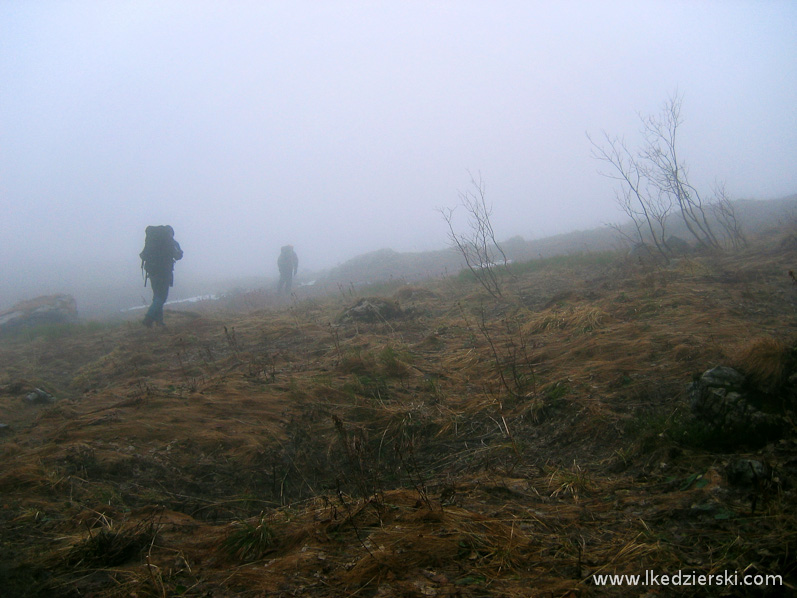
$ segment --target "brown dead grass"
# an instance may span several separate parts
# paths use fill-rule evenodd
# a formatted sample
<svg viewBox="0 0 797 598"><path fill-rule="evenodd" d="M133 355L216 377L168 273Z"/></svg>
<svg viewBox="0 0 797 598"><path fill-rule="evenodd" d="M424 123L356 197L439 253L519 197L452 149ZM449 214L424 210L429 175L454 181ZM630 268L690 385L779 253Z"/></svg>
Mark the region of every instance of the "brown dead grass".
<svg viewBox="0 0 797 598"><path fill-rule="evenodd" d="M1 549L12 556L0 571L8 589L32 596L425 596L625 595L626 588L595 587L591 574L690 569L714 573L727 569L779 572L794 584L796 573L790 557L797 548L792 461L797 453L792 437L753 456L775 467L778 480L754 490L729 487L721 468L737 455L717 454L675 441L679 414L688 411L686 388L694 375L718 364L735 364L764 384L782 384L792 371L787 349L793 344L796 292L781 271L797 256L754 249L740 256L690 258L663 270L641 270L624 263L596 273L572 263L565 272L546 268L511 282L507 301L494 302L473 286L451 280L399 290L394 296L412 310L402 321L339 322L338 317L358 299L351 293L278 303L267 293L242 294L219 308L205 304L194 313L169 312L169 330L147 330L131 323L51 340L19 338L0 342L0 421L11 426L0 434ZM93 534L103 531L124 550L112 566L84 559L77 568L68 556L94 548ZM258 550L231 552L224 547L266 524L272 536ZM22 397L34 385L58 396L55 405L27 406ZM149 545L136 544L145 525L153 526Z"/></svg>
<svg viewBox="0 0 797 598"><path fill-rule="evenodd" d="M752 339L743 344L734 358L734 365L741 371L748 375L755 384L766 390L776 389L782 385L788 375L791 358L789 346L784 342L771 337L761 337Z"/></svg>

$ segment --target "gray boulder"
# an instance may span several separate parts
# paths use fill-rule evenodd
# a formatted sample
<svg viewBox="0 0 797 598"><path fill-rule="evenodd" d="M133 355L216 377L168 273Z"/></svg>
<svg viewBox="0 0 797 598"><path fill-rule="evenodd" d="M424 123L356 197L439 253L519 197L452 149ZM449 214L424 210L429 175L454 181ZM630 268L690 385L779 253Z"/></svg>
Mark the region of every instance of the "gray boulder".
<svg viewBox="0 0 797 598"><path fill-rule="evenodd" d="M699 382L701 386L712 388L719 388L731 391L741 392L743 386L745 381L745 376L733 368L725 366L718 366L703 373Z"/></svg>
<svg viewBox="0 0 797 598"><path fill-rule="evenodd" d="M35 388L33 391L28 394L25 398L26 402L33 405L54 403L56 399L53 395L39 388Z"/></svg>
<svg viewBox="0 0 797 598"><path fill-rule="evenodd" d="M691 385L689 393L691 408L696 417L710 429L728 440L738 440L738 444L758 445L779 439L787 428L787 423L782 414L764 412L757 406L757 402L747 389L745 376L733 368L720 366L706 371L698 380Z"/></svg>
<svg viewBox="0 0 797 598"><path fill-rule="evenodd" d="M10 332L19 329L47 324L71 323L78 321L78 313L75 299L70 295L59 294L55 295L43 296L17 303L12 308L0 313L0 332Z"/></svg>

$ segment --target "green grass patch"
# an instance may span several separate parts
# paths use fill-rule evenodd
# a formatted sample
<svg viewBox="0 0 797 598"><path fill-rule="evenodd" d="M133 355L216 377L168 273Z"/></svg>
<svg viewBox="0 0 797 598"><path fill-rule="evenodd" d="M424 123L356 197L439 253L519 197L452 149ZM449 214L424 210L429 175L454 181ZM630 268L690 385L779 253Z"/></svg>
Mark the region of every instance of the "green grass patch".
<svg viewBox="0 0 797 598"><path fill-rule="evenodd" d="M570 387L565 382L560 381L544 386L543 392L547 400L554 402L564 397L570 393Z"/></svg>
<svg viewBox="0 0 797 598"><path fill-rule="evenodd" d="M560 255L520 262L511 263L507 270L516 276L535 272L547 269L568 269L587 268L591 269L602 268L616 264L619 255L613 251L604 252L582 252L564 255Z"/></svg>
<svg viewBox="0 0 797 598"><path fill-rule="evenodd" d="M243 521L237 522L231 532L222 543L223 550L232 557L242 562L250 562L260 559L276 545L276 537L274 531L268 524L266 515L261 513L254 523Z"/></svg>

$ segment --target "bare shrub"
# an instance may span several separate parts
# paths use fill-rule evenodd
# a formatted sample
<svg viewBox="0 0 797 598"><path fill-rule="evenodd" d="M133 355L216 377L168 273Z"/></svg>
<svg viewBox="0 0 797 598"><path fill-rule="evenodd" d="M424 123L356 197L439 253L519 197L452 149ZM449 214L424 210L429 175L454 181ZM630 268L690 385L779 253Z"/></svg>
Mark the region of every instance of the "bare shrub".
<svg viewBox="0 0 797 598"><path fill-rule="evenodd" d="M459 193L461 207L465 209L468 215L468 230L463 233L456 233L453 221L453 214L455 209L441 208L440 211L449 228L449 240L462 256L469 270L489 294L496 298L502 297L501 274L498 269L501 265L505 270L509 261L496 239L491 221L492 207L487 204L485 195L484 184L480 176L478 180L471 176L471 183L473 190Z"/></svg>
<svg viewBox="0 0 797 598"><path fill-rule="evenodd" d="M689 182L689 170L679 151L677 133L683 122L681 115L682 97L676 93L666 101L659 114L640 117L644 142L636 152L629 150L624 140L604 133L604 144L597 143L588 135L591 144L593 157L610 165L610 171L602 174L621 183L617 192L617 203L632 221L635 233L628 235L620 225L613 227L636 245L651 244L668 262L674 251L668 244L669 235L667 229L673 216L679 218L699 247L710 249L740 248L747 244L732 204L722 183L715 184L711 197L705 197Z"/></svg>

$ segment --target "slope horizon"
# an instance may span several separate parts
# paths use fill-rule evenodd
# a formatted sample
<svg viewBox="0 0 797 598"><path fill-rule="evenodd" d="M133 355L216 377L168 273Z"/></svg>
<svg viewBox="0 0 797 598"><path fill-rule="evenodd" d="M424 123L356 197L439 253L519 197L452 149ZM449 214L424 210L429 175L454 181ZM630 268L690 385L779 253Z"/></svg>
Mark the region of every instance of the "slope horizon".
<svg viewBox="0 0 797 598"><path fill-rule="evenodd" d="M151 292L136 275L140 267L138 256L134 255L123 264L102 262L81 265L54 263L48 268L43 265L18 272L18 279L3 281L0 291L0 311L5 312L21 301L47 295L68 294L76 298L80 319L104 319L150 304ZM339 284L366 285L397 279L409 282L453 275L466 267L459 253L449 245L437 249L418 251L400 251L386 246L358 254L333 266L311 270L300 267L295 280L297 292L312 295L336 292ZM597 252L621 248L626 243L614 229L616 224L604 223L599 226L528 239L518 234L498 241L504 246L510 259L521 261L577 252ZM179 302L199 296L216 296L255 290L269 290L277 286L276 257L272 268L271 263L258 273L254 267L248 272L226 276L218 274L208 276L180 261L175 267L175 285L170 293L169 302ZM735 200L742 224L752 232L777 223L780 218L797 216L797 193L776 198ZM310 293L305 287L318 285L325 287ZM630 227L630 221L618 226Z"/></svg>

